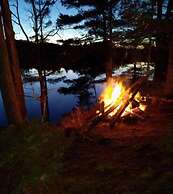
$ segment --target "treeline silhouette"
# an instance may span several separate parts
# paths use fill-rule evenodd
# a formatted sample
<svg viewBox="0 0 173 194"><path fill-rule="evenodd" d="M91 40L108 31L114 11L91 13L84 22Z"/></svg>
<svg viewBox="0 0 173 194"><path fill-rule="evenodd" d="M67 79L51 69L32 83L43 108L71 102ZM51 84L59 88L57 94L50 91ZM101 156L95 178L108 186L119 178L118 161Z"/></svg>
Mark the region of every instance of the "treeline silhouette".
<svg viewBox="0 0 173 194"><path fill-rule="evenodd" d="M95 67L104 68L104 63L106 59L106 54L103 42L99 42L87 45L61 45L50 43L36 44L36 43L19 40L16 40L17 47L19 55L20 64L21 68L37 68L38 64L41 64L43 68L50 69L54 69L63 67L68 69L69 68L73 68L77 67L80 68ZM168 53L168 50L166 48L148 47L141 49L131 48L120 47L112 49L113 59L113 63L114 67L118 67L126 64L138 62L148 62L157 63L158 59L162 60L159 53Z"/></svg>

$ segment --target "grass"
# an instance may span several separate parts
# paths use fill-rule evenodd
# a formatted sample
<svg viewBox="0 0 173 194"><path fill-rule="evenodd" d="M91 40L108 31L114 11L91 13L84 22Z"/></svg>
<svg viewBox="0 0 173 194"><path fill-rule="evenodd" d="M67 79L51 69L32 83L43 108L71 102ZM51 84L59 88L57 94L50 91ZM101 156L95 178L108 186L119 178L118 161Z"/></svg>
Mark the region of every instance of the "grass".
<svg viewBox="0 0 173 194"><path fill-rule="evenodd" d="M1 153L0 168L0 193L5 194L94 194L173 194L173 131L161 137L148 137L141 139L124 140L119 142L113 140L107 144L103 144L96 140L92 142L77 136L73 134L69 137L65 137L64 133L56 127L49 124L41 124L37 122L33 122L19 127L12 126L1 131L0 136L0 149Z"/></svg>
<svg viewBox="0 0 173 194"><path fill-rule="evenodd" d="M15 193L20 193L24 192L29 193L30 188L33 192L38 189L38 185L45 185L51 181L52 177L59 176L63 168L63 162L62 162L65 151L71 143L68 139L68 143L63 135L64 134L59 133L52 127L47 124L32 123L31 125L27 125L27 124L17 128L12 126L5 130L1 131L0 140L1 158L2 158L0 162L1 186L4 190L2 193L6 192L8 194L7 189Z"/></svg>

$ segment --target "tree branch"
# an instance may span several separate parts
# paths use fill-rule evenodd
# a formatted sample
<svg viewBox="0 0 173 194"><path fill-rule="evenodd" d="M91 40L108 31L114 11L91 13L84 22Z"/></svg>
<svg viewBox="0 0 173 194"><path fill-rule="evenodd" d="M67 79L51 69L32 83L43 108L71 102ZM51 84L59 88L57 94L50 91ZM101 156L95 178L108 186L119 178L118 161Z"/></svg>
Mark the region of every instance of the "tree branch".
<svg viewBox="0 0 173 194"><path fill-rule="evenodd" d="M16 10L16 14L15 15L12 11L11 14L17 19L17 23L14 19L13 21L15 24L16 22L17 26L18 24L21 29L27 40L28 42L29 40L29 36L28 38L27 34L24 29L20 19L19 8L19 4L18 0L15 0L16 4L17 5L12 5L14 6Z"/></svg>

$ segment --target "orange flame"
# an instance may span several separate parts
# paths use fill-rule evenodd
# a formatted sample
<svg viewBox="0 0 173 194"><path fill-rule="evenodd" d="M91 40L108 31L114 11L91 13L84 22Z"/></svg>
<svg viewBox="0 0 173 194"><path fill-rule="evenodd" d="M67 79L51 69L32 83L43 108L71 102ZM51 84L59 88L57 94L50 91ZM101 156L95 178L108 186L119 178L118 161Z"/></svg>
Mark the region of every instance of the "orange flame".
<svg viewBox="0 0 173 194"><path fill-rule="evenodd" d="M107 83L105 88L102 93L99 100L104 103L104 111L107 111L111 106L115 107L114 111L112 111L109 115L109 116L113 116L117 111L121 105L125 102L125 100L129 99L132 94L130 92L129 94L129 89L127 89L124 85L122 81L116 81L116 83L113 79L109 79ZM139 101L139 107L143 112L146 108L146 106L142 104L140 104L141 96L142 95L138 92L135 96L134 100L135 99L138 103ZM132 108L132 104L130 103L126 108L122 115L123 116L126 114L131 112Z"/></svg>
<svg viewBox="0 0 173 194"><path fill-rule="evenodd" d="M111 113L108 115L112 116L117 111L119 106L121 105L122 101L123 98L126 92L128 92L122 82L118 81L116 83L113 79L109 79L104 90L103 91L100 97L100 101L103 102L104 102L104 107L106 112L110 107L110 106L114 106L115 108L115 110Z"/></svg>

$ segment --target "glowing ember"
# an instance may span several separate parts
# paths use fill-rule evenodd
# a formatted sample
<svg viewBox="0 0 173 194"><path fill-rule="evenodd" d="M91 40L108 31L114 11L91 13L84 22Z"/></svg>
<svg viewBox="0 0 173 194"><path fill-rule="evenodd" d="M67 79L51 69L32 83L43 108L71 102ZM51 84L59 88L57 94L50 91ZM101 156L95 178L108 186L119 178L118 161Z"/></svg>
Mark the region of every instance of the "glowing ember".
<svg viewBox="0 0 173 194"><path fill-rule="evenodd" d="M148 106L144 104L140 104L139 107L140 110L145 111L147 107Z"/></svg>

